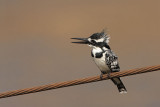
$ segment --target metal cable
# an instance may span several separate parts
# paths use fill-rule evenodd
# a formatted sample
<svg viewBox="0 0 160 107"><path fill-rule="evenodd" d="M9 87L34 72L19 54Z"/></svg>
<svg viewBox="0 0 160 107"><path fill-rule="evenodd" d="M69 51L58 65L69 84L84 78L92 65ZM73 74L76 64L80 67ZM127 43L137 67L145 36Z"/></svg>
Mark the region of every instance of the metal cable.
<svg viewBox="0 0 160 107"><path fill-rule="evenodd" d="M107 74L103 75L102 79L101 80L100 76L95 76L86 78L78 79L70 81L68 81L57 83L47 85L39 86L31 88L22 89L11 91L0 93L0 98L4 98L9 97L20 95L32 93L43 91L54 89L65 87L77 85L82 84L94 82L105 80L110 79L108 78L118 77L122 77L132 75L144 73L154 71L160 70L160 65L156 65L158 66L153 66L140 68L136 69L128 70L119 72L111 73L109 77L108 76Z"/></svg>

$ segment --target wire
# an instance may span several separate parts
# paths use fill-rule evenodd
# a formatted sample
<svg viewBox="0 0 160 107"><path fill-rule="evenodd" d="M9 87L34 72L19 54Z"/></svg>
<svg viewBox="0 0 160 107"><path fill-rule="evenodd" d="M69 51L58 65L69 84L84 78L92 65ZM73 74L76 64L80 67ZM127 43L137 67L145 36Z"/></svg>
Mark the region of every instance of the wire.
<svg viewBox="0 0 160 107"><path fill-rule="evenodd" d="M115 77L122 77L132 75L138 74L145 73L153 71L157 71L160 70L160 65L156 65L158 66L153 66L140 68L136 69L129 70L118 72L111 73L109 77L107 74L103 75L103 76L101 79L100 76L95 76L86 78L78 79L70 81L68 81L57 83L47 85L39 86L31 88L22 89L11 91L0 93L0 98L12 97L13 96L22 95L32 93L44 91L54 89L65 87L77 85L89 83L94 82L105 80Z"/></svg>

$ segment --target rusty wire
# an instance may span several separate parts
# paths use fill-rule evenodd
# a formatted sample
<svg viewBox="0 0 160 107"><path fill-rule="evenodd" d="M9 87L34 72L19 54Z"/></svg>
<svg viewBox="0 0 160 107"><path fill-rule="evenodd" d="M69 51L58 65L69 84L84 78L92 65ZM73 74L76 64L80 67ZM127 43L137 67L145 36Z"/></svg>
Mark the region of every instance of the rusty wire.
<svg viewBox="0 0 160 107"><path fill-rule="evenodd" d="M9 97L20 95L32 93L43 91L54 89L65 87L77 85L82 84L94 82L105 80L109 79L108 75L107 74L103 75L103 77L101 80L100 76L95 76L86 78L78 79L70 81L63 82L51 84L47 85L39 86L31 88L22 89L11 91L0 93L0 98L4 98ZM112 73L110 74L110 78L117 77L122 77L132 75L144 73L154 71L160 70L160 65L156 65L158 66L153 66L140 68L136 69L129 70L118 72Z"/></svg>

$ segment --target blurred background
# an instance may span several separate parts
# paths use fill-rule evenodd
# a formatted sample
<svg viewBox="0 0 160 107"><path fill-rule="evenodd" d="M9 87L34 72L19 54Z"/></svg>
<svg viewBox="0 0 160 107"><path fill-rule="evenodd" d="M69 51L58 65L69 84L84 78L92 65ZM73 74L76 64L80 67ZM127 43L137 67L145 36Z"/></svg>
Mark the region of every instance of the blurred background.
<svg viewBox="0 0 160 107"><path fill-rule="evenodd" d="M73 40L69 38L76 37L88 37L93 33L102 31L106 27L111 37L110 41L110 45L113 51L118 55L121 68L121 70L124 70L160 64L160 41L160 1L158 0L0 0L0 92L2 92L26 88L48 84L58 82L71 80L91 76L100 75L100 72L90 57L90 53L91 49L87 46L83 45L70 44ZM111 81L105 81L87 84L64 88L37 93L1 99L0 100L0 106L3 107L78 107L107 107L105 106L114 107L159 107L160 103L160 91L159 78L160 72L155 72L122 78L123 81L129 93L123 95L119 94L117 89Z"/></svg>

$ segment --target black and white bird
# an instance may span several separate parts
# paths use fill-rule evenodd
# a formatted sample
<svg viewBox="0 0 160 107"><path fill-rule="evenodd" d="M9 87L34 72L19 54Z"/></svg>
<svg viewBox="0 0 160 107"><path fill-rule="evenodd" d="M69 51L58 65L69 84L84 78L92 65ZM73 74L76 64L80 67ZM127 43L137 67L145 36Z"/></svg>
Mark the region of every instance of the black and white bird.
<svg viewBox="0 0 160 107"><path fill-rule="evenodd" d="M95 33L90 36L91 37L85 38L72 38L70 39L82 40L78 42L73 42L71 43L87 44L92 48L91 55L92 56L94 61L98 67L100 69L101 73L100 77L102 78L103 74L109 74L113 72L119 72L120 70L119 64L118 62L118 58L115 54L111 49L108 43L109 43L109 39L110 39L109 35L107 35L107 34L103 29L103 31L99 33ZM120 93L127 93L127 91L124 85L119 77L115 77L117 78L111 78L111 79L113 82L117 87Z"/></svg>

